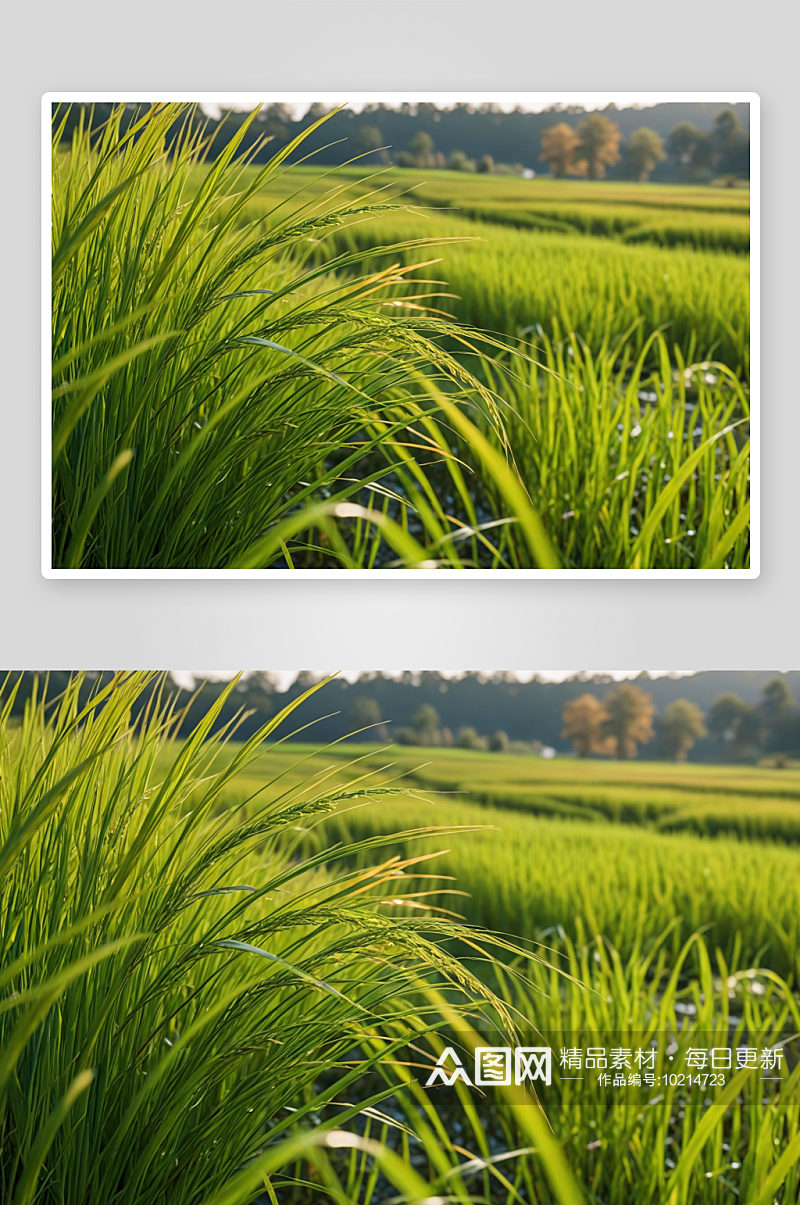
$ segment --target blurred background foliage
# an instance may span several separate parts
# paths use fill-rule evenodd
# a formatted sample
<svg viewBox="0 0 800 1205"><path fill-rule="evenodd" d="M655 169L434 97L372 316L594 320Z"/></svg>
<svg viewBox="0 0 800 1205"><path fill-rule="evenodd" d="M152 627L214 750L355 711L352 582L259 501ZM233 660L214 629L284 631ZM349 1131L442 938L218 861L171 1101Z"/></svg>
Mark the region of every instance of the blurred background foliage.
<svg viewBox="0 0 800 1205"><path fill-rule="evenodd" d="M600 756L635 756L646 759L752 763L800 755L800 672L746 671L709 671L683 676L641 677L622 684L602 675L573 675L562 681L520 680L510 672L482 673L472 671L453 678L436 671L406 671L398 675L364 671L354 680L340 676L322 687L315 697L314 714L304 710L295 739L323 744L369 729L353 739L426 746L451 746L481 751ZM247 672L221 710L218 725L229 722L239 710L245 713L237 734L243 738L302 694L321 675L301 670L287 688L286 675L265 671ZM214 705L226 688L226 682L197 679L195 698L183 726L187 730ZM38 674L23 672L12 714L20 715ZM47 676L47 695L54 700L69 682L69 671L51 671ZM182 673L174 687L180 708L190 703L189 677ZM83 688L87 696L98 678L111 680L110 670L88 674ZM625 755L618 745L620 732L638 732L638 737L622 736L634 742ZM150 695L145 690L135 706L144 708Z"/></svg>

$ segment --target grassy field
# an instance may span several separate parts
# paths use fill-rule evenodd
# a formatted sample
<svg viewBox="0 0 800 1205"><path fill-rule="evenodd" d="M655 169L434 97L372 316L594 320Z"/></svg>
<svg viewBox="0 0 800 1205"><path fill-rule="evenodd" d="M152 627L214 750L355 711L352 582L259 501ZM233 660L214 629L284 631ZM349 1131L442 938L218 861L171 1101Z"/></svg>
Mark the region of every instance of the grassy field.
<svg viewBox="0 0 800 1205"><path fill-rule="evenodd" d="M448 207L471 218L531 230L549 230L617 238L625 242L645 242L669 247L682 245L698 249L714 249L745 253L749 252L749 195L738 191L730 201L720 189L710 196L711 190L692 187L650 185L642 196L629 184L542 180L528 181L493 179L491 184L464 184L457 173L442 173L451 179L436 180L412 188L412 200L428 207Z"/></svg>
<svg viewBox="0 0 800 1205"><path fill-rule="evenodd" d="M235 142L212 166L202 164L203 144L188 133L170 160L160 154L177 110L147 117L134 142L112 121L96 145L80 130L67 152L55 131L53 233L53 564L61 568L640 568L745 568L749 563L749 190L582 182L357 168L327 171L275 161L258 170L239 161Z"/></svg>
<svg viewBox="0 0 800 1205"><path fill-rule="evenodd" d="M368 776L390 767L393 778L414 791L431 792L437 808L459 806L511 809L540 816L586 821L600 827L631 825L659 832L680 831L791 843L800 840L800 770L682 763L566 758L546 759L536 756L479 752L454 748L360 745L348 741L320 754L314 746L293 742L260 759L240 782L241 794L276 775L280 790L317 775L337 783L352 775L351 763Z"/></svg>
<svg viewBox="0 0 800 1205"><path fill-rule="evenodd" d="M515 340L528 359L494 353L495 366L465 358L497 396L507 438L507 448L558 554L569 567L736 567L749 563L749 265L748 250L749 191L646 184L636 204L637 186L439 173L418 185L420 172L388 170L374 176L370 192L352 169L320 177L307 167L278 180L267 196L250 203L249 221L277 202L279 214L311 196L320 212L339 199L403 199L410 207L404 214L355 215L308 248L310 260L322 263L331 250L357 262L359 254L380 255L407 267L423 262L415 277L422 297L459 322ZM458 441L459 454L471 471L467 484L476 506L470 524L509 513L466 441ZM496 541L498 566L518 564L512 532ZM437 494L457 506L457 491L445 477L435 482ZM497 434L477 411L472 417L491 442ZM511 212L527 196L524 222ZM726 223L739 231L728 240ZM560 219L544 223L545 210Z"/></svg>
<svg viewBox="0 0 800 1205"><path fill-rule="evenodd" d="M732 218L749 222L749 191L677 186L535 180L439 172L420 185L421 171L390 169L365 179L365 167L324 173L307 165L282 174L247 202L240 220L273 223L300 209L327 210L340 200L352 204L404 204L408 210L390 214L355 215L323 237L322 245L350 251L393 245L422 238L463 240L439 250L445 285L454 293L439 303L463 323L512 335L540 324L551 336L576 331L594 353L638 323L637 354L653 329L664 326L670 345L677 343L687 363L716 357L746 376L749 329L749 264L747 256L695 254L703 248L687 239L685 245L626 249L620 240L589 229L589 221L549 229L550 238L497 229L488 214L511 193L519 200L534 190L547 198L546 204L602 211L611 236L618 210L633 211L646 224L683 218L691 222ZM416 247L402 257L409 263L422 258ZM639 187L644 190L640 204L631 204Z"/></svg>
<svg viewBox="0 0 800 1205"><path fill-rule="evenodd" d="M691 932L703 929L737 971L761 959L769 968L800 983L800 885L797 844L800 839L800 771L750 767L544 758L435 748L378 748L347 743L322 752L294 742L261 757L226 796L227 805L248 808L248 797L281 798L299 791L309 800L356 778L367 793L377 783L390 782L411 792L388 806L357 800L303 838L313 845L409 830L418 835L396 846L407 857L413 850L446 851L431 869L455 877L457 889L468 892L452 905L472 922L534 940L559 925L577 941L578 927L605 934L625 958L646 938L652 941L673 925L669 946L675 955ZM430 826L479 826L482 830L447 838L419 835Z"/></svg>
<svg viewBox="0 0 800 1205"><path fill-rule="evenodd" d="M658 793L727 807L735 828L748 809L795 804L797 772L687 766L583 764L433 750L264 745L291 716L277 716L244 745L208 738L224 695L184 741L169 741L170 709L155 700L132 734L129 714L149 676L119 676L83 707L76 682L48 717L34 698L19 726L0 713L0 892L5 920L0 966L0 1181L3 1199L33 1205L112 1199L120 1205L304 1205L446 1200L463 1205L718 1205L733 1195L757 1205L797 1202L800 1147L798 1035L798 852L788 843L661 833L646 800ZM656 1044L659 1086L629 1097L608 1082L587 1093L558 1075L541 1096L544 1113L508 1092L421 1087L444 1046L513 1045L543 1036L555 1047ZM711 1085L671 1075L674 1060L701 1046L774 1050L787 1056L768 1079L736 1068ZM580 819L532 815L541 788L583 799ZM594 803L597 790L639 796L638 813L610 820ZM513 808L501 803L502 792L520 795Z"/></svg>
<svg viewBox="0 0 800 1205"><path fill-rule="evenodd" d="M423 169L400 169L392 167L374 173L371 184L426 210L517 227L594 235L673 246L679 243L696 249L711 248L749 252L749 189L710 188L706 186L563 180L540 177L535 180L439 170L426 173ZM311 166L298 168L291 178L270 190L290 201L300 181L321 196L332 184L346 188L350 197L365 195L364 166L347 167L320 181L319 170ZM259 215L255 205L247 216Z"/></svg>
<svg viewBox="0 0 800 1205"><path fill-rule="evenodd" d="M292 744L263 755L227 802L248 809L251 792L311 800L352 779L365 795L338 805L334 816L309 825L296 839L310 852L399 832L388 848L401 861L427 853L421 881L410 871L384 888L395 906L434 902L477 926L512 934L557 967L557 972L512 957L508 979L484 968L509 1001L541 1034L578 1034L587 1044L599 1029L630 1035L665 1024L688 1046L713 1029L716 1043L746 1043L757 1029L775 1035L782 1026L798 1030L800 881L796 843L800 832L800 771L793 769L536 758L436 748L394 748L342 745L320 752ZM681 1161L712 1098L679 1090L658 1095L649 1109L626 1108L611 1092L590 1107L571 1098L565 1084L549 1117L583 1188L591 1202L671 1202ZM770 1183L780 1205L797 1200L798 1110L794 1077L778 1097L757 1101L748 1086L715 1116L713 1133L675 1200L716 1204L734 1194L755 1201L786 1148L793 1152ZM514 1164L510 1180L524 1202L557 1199ZM521 1141L519 1127L500 1105L494 1123L510 1149ZM382 782L401 783L411 789L409 797L382 802L369 788ZM562 982L563 970L592 987L596 997ZM356 866L370 865L369 845L356 855ZM490 1199L517 1200L512 1191Z"/></svg>
<svg viewBox="0 0 800 1205"><path fill-rule="evenodd" d="M738 971L757 963L800 983L800 884L797 844L800 839L800 769L540 758L437 748L378 748L345 743L322 752L293 742L263 755L226 795L226 804L249 810L248 798L318 797L355 779L366 793L302 836L314 848L326 848L332 839L347 841L406 831L417 834L394 847L405 857L418 850L439 853L430 870L453 878L460 894L451 905L472 923L550 944L548 935L560 927L576 942L579 932L603 933L625 959L672 927L667 945L674 958L692 932L704 930L710 946L721 950L728 966ZM377 783L388 783L406 788L408 796L385 805L367 799ZM453 837L424 836L424 830L433 827L480 827Z"/></svg>
<svg viewBox="0 0 800 1205"><path fill-rule="evenodd" d="M429 878L385 887L398 905L407 897L412 915L417 891L477 926L510 933L547 958L557 972L513 958L500 990L540 1034L565 1035L561 1044L591 1044L597 1030L630 1035L668 1027L684 1048L713 1030L717 1044L746 1044L757 1030L775 1036L783 1026L798 1030L800 882L796 842L800 832L800 772L749 767L533 758L447 749L344 747L313 753L297 767L295 745L265 755L236 801L275 778L272 790L311 799L356 773L363 788L382 780L407 784L414 794L402 800L355 799L299 838L310 850L405 831L389 848L402 860L424 853L434 855L421 868ZM628 1107L611 1093L580 1105L564 1084L548 1117L590 1202L721 1202L733 1196L758 1201L771 1174L769 1201L797 1201L798 1107L794 1074L776 1099L741 1083L736 1098L706 1115L712 1098L670 1087L646 1109ZM516 1163L509 1180L525 1202L555 1200ZM691 1172L679 1170L704 1115L714 1128ZM520 1130L500 1104L494 1124L511 1150L521 1141ZM564 984L557 973L565 970L597 995ZM357 855L357 865L369 865L369 847ZM492 1199L517 1200L494 1186Z"/></svg>
<svg viewBox="0 0 800 1205"><path fill-rule="evenodd" d="M533 234L502 229L458 216L435 216L422 211L352 224L332 238L337 249L354 251L406 240L449 238L465 240L460 244L429 248L431 257L442 261L430 275L440 275L448 293L436 304L468 324L517 336L524 331L536 347L539 326L553 340L575 332L594 355L628 337L637 356L654 330L663 328L671 348L677 345L687 365L718 358L745 376L748 363L749 307L749 263L740 257L657 247L631 247L611 240L573 234ZM414 259L424 258L423 249L414 249Z"/></svg>

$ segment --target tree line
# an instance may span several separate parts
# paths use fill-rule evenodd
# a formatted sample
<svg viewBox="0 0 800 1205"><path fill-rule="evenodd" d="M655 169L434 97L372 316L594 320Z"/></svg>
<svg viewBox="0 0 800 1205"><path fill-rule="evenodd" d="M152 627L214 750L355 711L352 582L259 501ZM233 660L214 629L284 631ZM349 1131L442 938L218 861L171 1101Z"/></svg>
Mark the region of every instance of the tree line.
<svg viewBox="0 0 800 1205"><path fill-rule="evenodd" d="M716 173L749 174L749 145L736 113L728 108L716 114L713 130L708 134L687 121L676 124L665 141L657 131L646 126L638 127L623 144L618 124L601 113L593 113L574 127L562 121L542 133L540 160L547 164L552 175L558 178L570 176L598 179L604 177L607 168L623 161L625 176L641 181L647 180L659 162L671 156L682 179L699 180Z"/></svg>
<svg viewBox="0 0 800 1205"><path fill-rule="evenodd" d="M732 692L725 692L716 698L705 715L693 701L677 698L666 707L657 733L654 724L656 710L651 696L633 683L624 682L608 692L602 700L587 692L564 706L562 737L571 741L574 751L581 757L596 755L626 759L636 757L640 748L656 740L655 755L674 761L683 761L699 740L709 736L716 742L724 760L749 760L758 752L780 752L796 745L800 714L785 679L776 677L763 686L759 704L748 703ZM786 755L776 757L776 765L785 764Z"/></svg>
<svg viewBox="0 0 800 1205"><path fill-rule="evenodd" d="M733 106L715 114L711 106L693 102L672 102L649 107L644 125L641 110L612 108L592 114L579 109L501 112L496 106L437 108L433 104L405 105L393 108L375 104L358 113L348 109L333 114L297 153L305 157L313 150L311 163L334 164L358 157L366 164L397 164L427 169L440 167L498 173L542 170L541 164L562 174L639 178L644 170L660 179L705 179L714 174L749 176L749 136L743 125L747 106ZM263 163L327 112L324 104L314 104L299 119L282 103L265 104L256 121L245 133L241 148ZM197 109L190 120L208 131L208 155L213 160L248 118L246 113L227 109L216 119ZM75 104L68 109L62 138L68 142L76 125L87 116L83 107ZM94 126L102 124L112 107L103 102L92 105ZM145 105L128 104L123 127L133 123Z"/></svg>
<svg viewBox="0 0 800 1205"><path fill-rule="evenodd" d="M625 681L608 690L602 699L588 692L570 700L563 707L561 737L569 741L578 757L602 756L626 760L636 757L642 747L653 745L652 757L682 762L699 741L710 736L723 760L750 760L757 752L780 751L796 746L800 724L800 713L784 678L774 678L763 687L759 704L750 704L732 692L721 693L705 714L693 701L681 698L671 702L656 722L657 709L651 695L632 682ZM410 724L397 729L391 736L399 745L446 746L485 752L555 754L555 750L539 741L511 740L502 728L483 735L472 725L462 725L454 732L444 724L435 706L423 702L412 716ZM379 702L366 696L356 697L348 717L355 731L365 731L383 740L391 739Z"/></svg>
<svg viewBox="0 0 800 1205"><path fill-rule="evenodd" d="M600 112L591 113L575 125L562 121L545 129L541 135L539 159L555 178L580 177L595 180L605 177L609 168L621 163L624 178L647 181L657 165L669 157L680 179L699 181L716 174L729 174L731 184L737 174L749 175L749 141L734 110L724 109L715 116L713 129L707 133L689 122L676 123L665 140L656 130L646 126L638 127L624 140L619 124ZM497 164L487 152L475 160L456 148L447 156L436 147L433 137L423 129L416 133L405 150L398 151L391 159L378 127L362 123L356 133L356 150L365 158L377 153L384 163L403 167L436 168L484 173L524 174L523 164Z"/></svg>
<svg viewBox="0 0 800 1205"><path fill-rule="evenodd" d="M640 701L632 710L641 737L633 742L638 756L714 761L745 760L767 755L794 759L800 757L800 709L793 695L800 699L800 673L782 674L710 671L683 678L643 678L624 683L575 676L561 682L519 681L514 675L500 672L490 675L469 672L453 680L435 671L406 672L395 678L379 672L365 672L354 682L335 677L298 710L280 735L322 744L344 738L426 744L450 744L470 748L525 753L580 751L573 738L582 741L587 756L615 756L625 696ZM218 726L236 725L237 736L245 738L287 705L294 702L317 681L314 674L303 671L285 691L269 671L253 671L240 680L221 710ZM34 692L55 701L70 679L68 671L28 672L7 675L0 697L8 699L13 690L12 715L19 716ZM176 710L186 712L179 731L188 732L225 689L224 682L208 681L189 691L169 682L152 687L173 699ZM87 673L81 693L82 701L111 680L109 671ZM584 735L567 730L583 712L585 719ZM149 705L149 692L143 692L140 706ZM633 739L632 729L622 741Z"/></svg>
<svg viewBox="0 0 800 1205"><path fill-rule="evenodd" d="M509 753L536 753L547 756L555 754L555 750L538 740L527 741L511 740L505 730L499 729L492 734L482 735L474 725L462 725L454 732L444 724L436 708L431 703L422 703L412 716L409 724L398 728L392 733L382 717L382 711L376 700L365 696L357 696L347 716L357 733L364 732L370 736L374 734L380 740L392 740L400 745L437 746L450 746L473 751Z"/></svg>

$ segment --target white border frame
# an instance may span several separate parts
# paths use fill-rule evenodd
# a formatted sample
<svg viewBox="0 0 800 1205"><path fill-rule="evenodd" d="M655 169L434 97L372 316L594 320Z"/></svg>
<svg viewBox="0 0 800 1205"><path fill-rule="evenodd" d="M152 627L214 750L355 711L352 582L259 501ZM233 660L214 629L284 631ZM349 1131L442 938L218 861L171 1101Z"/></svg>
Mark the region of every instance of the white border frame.
<svg viewBox="0 0 800 1205"><path fill-rule="evenodd" d="M392 578L449 580L454 579L653 579L657 580L754 579L760 575L761 526L760 405L761 334L760 323L760 96L751 92L614 93L616 104L640 103L645 94L653 103L688 102L733 104L746 102L750 107L751 173L750 177L751 211L750 290L751 316L751 567L735 570L683 569L679 570L591 569L415 569L273 569L251 570L221 569L142 569L78 570L56 569L52 567L51 378L51 212L52 198L51 153L52 104L61 103L187 101L197 103L237 102L247 106L273 102L297 104L318 100L317 93L268 92L262 95L246 93L140 92L46 92L42 98L41 274L42 438L41 484L42 514L41 573L46 579L244 579L248 580ZM580 104L583 98L595 102L598 93L532 93L552 105ZM396 103L399 94L354 92L341 95L355 101L368 96L370 100ZM402 93L410 103L435 100L439 95L452 99L453 93ZM481 93L496 104L504 93Z"/></svg>

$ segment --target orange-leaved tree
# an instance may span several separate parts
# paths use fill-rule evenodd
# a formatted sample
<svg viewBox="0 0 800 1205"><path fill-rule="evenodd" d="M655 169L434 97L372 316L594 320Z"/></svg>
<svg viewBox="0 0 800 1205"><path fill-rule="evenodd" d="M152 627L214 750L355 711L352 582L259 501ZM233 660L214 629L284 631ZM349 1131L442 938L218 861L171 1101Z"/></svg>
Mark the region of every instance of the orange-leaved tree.
<svg viewBox="0 0 800 1205"><path fill-rule="evenodd" d="M605 726L605 732L615 743L617 757L623 759L635 757L637 752L637 745L649 742L654 736L652 721L655 709L651 697L631 682L622 682L618 687L607 694L603 702L609 717Z"/></svg>
<svg viewBox="0 0 800 1205"><path fill-rule="evenodd" d="M591 180L602 178L605 174L605 168L618 162L620 157L619 147L620 134L618 125L600 113L592 113L577 126L578 143L575 149L575 157L577 169Z"/></svg>
<svg viewBox="0 0 800 1205"><path fill-rule="evenodd" d="M614 746L606 734L605 727L609 719L609 715L602 703L594 696L587 693L567 703L563 711L563 728L561 734L562 739L570 739L579 756L585 757L592 753L612 753Z"/></svg>
<svg viewBox="0 0 800 1205"><path fill-rule="evenodd" d="M546 162L555 177L562 178L568 174L577 174L575 158L575 149L580 141L575 130L564 121L543 131L541 139L542 152L539 156L540 161Z"/></svg>

